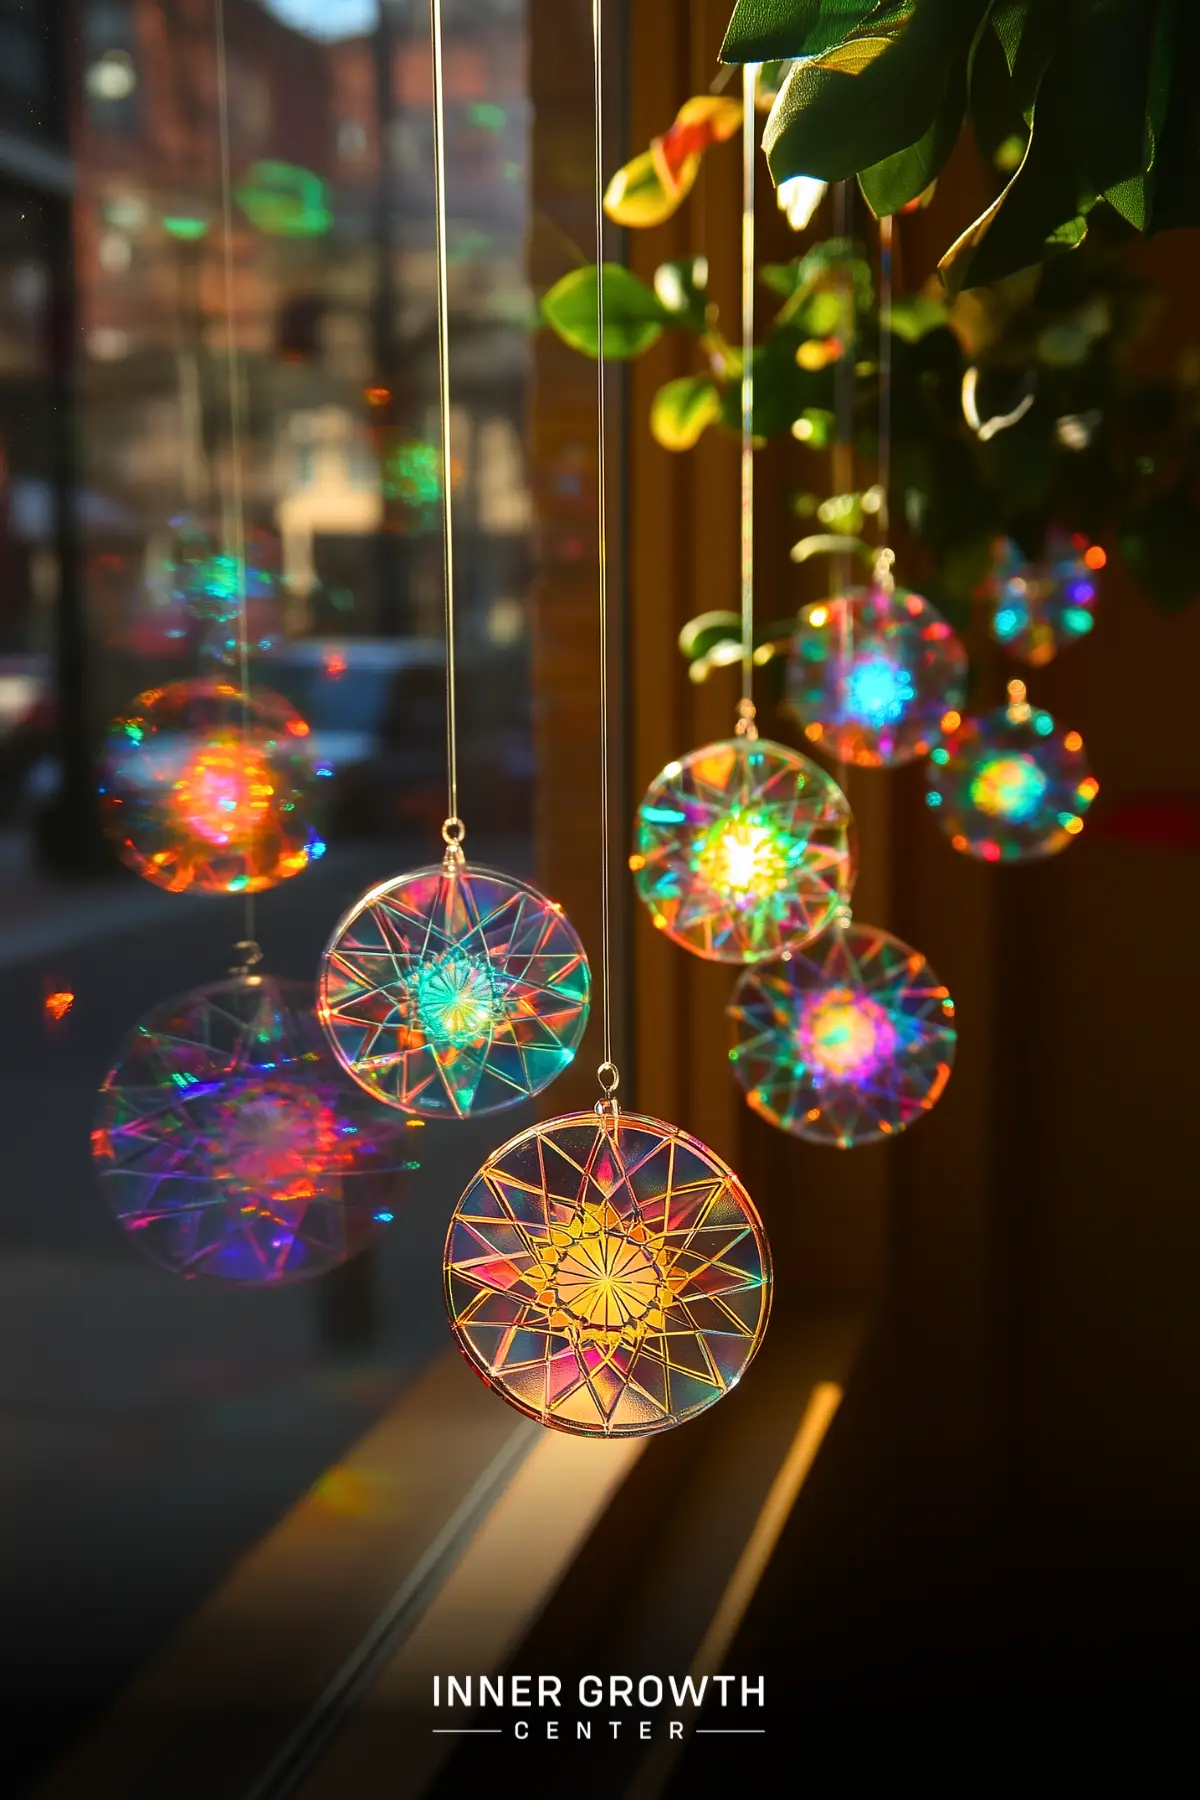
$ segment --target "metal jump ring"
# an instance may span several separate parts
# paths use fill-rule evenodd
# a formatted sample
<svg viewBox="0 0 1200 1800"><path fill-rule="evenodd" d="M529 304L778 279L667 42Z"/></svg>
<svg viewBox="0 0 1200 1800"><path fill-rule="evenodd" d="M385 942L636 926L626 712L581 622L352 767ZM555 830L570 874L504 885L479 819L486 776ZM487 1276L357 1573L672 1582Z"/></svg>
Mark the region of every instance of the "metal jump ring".
<svg viewBox="0 0 1200 1800"><path fill-rule="evenodd" d="M263 952L260 946L254 939L240 940L234 946L235 951L242 953L242 960L230 968L231 975L248 975L251 970L263 961Z"/></svg>

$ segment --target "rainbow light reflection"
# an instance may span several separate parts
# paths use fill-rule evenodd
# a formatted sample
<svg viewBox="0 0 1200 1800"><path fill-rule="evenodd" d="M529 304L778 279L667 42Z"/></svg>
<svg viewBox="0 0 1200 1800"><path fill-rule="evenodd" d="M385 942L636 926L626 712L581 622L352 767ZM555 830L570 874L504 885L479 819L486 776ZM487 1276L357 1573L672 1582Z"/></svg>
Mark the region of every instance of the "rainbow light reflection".
<svg viewBox="0 0 1200 1800"><path fill-rule="evenodd" d="M866 767L896 767L928 752L943 714L964 704L968 661L962 643L938 610L919 595L879 582L801 609L787 671L787 698L808 739L834 757Z"/></svg>
<svg viewBox="0 0 1200 1800"><path fill-rule="evenodd" d="M1028 703L1022 683L1012 683L1012 704L980 718L957 719L929 756L927 801L954 850L994 863L1027 861L1060 851L1082 832L1086 813L1100 790L1092 775L1081 735L1076 730L1062 732L1049 713Z"/></svg>
<svg viewBox="0 0 1200 1800"><path fill-rule="evenodd" d="M410 1125L378 1109L340 1075L323 1042L308 987L250 975L201 989L158 1007L134 1029L101 1092L101 1117L93 1138L93 1154L118 1221L132 1243L170 1272L248 1286L277 1285L323 1274L363 1248L395 1214L411 1159Z"/></svg>
<svg viewBox="0 0 1200 1800"><path fill-rule="evenodd" d="M415 1007L424 1034L433 1044L461 1048L490 1035L503 1017L503 982L492 961L454 946L443 955L418 965L413 986Z"/></svg>
<svg viewBox="0 0 1200 1800"><path fill-rule="evenodd" d="M728 817L716 819L698 838L693 864L698 877L722 897L745 901L768 896L785 885L790 867L803 851L803 842L784 831L764 811L735 809Z"/></svg>
<svg viewBox="0 0 1200 1800"><path fill-rule="evenodd" d="M846 680L846 712L849 717L856 718L875 730L898 723L905 717L916 697L911 669L895 661L876 655L855 660Z"/></svg>
<svg viewBox="0 0 1200 1800"><path fill-rule="evenodd" d="M631 1112L600 1119L595 1111L570 1115L532 1127L495 1151L464 1193L451 1221L444 1257L445 1296L452 1329L466 1358L489 1387L516 1409L554 1429L593 1438L651 1436L695 1417L728 1394L749 1366L765 1334L771 1299L771 1259L757 1211L736 1175L707 1146L674 1127Z"/></svg>
<svg viewBox="0 0 1200 1800"><path fill-rule="evenodd" d="M1093 606L1097 596L1097 573L1107 565L1107 553L1078 533L1071 536L1054 529L1047 534L1042 561L1029 563L1014 540L1004 537L995 544L993 568L981 592L994 604L991 626L993 638L1012 654L1034 667L1044 666L1062 650L1090 633L1094 627Z"/></svg>
<svg viewBox="0 0 1200 1800"><path fill-rule="evenodd" d="M310 728L282 696L255 690L244 707L240 690L225 681L178 682L140 695L124 718L114 721L108 733L100 789L105 827L117 844L122 860L151 882L173 892L258 893L300 873L327 848L316 825L318 774L306 745Z"/></svg>
<svg viewBox="0 0 1200 1800"><path fill-rule="evenodd" d="M339 922L323 957L318 1013L341 1066L367 1091L386 1104L425 1117L464 1117L516 1106L550 1084L572 1061L588 1020L591 973L581 941L560 907L515 878L468 865L453 871L441 865L412 872L367 893Z"/></svg>
<svg viewBox="0 0 1200 1800"><path fill-rule="evenodd" d="M804 951L766 967L745 971L727 1008L737 1039L730 1053L733 1070L751 1108L780 1129L812 1143L848 1148L896 1135L934 1107L949 1080L956 1049L953 1000L923 957L888 933L854 923L830 931Z"/></svg>
<svg viewBox="0 0 1200 1800"><path fill-rule="evenodd" d="M170 804L179 827L220 848L251 844L269 817L275 789L267 763L259 753L236 736L226 734L205 746L189 763L171 790Z"/></svg>
<svg viewBox="0 0 1200 1800"><path fill-rule="evenodd" d="M847 987L815 995L802 1010L797 1041L807 1061L821 1077L836 1080L861 1080L873 1073L897 1050L898 1032L886 1009L860 991Z"/></svg>
<svg viewBox="0 0 1200 1800"><path fill-rule="evenodd" d="M1030 754L1011 754L992 757L981 763L971 780L969 791L972 803L977 809L988 816L1022 824L1034 816L1047 790L1049 779Z"/></svg>
<svg viewBox="0 0 1200 1800"><path fill-rule="evenodd" d="M855 875L855 848L851 812L842 790L817 765L778 743L743 737L709 744L666 766L648 789L638 810L636 844L629 864L655 927L681 946L708 960L738 963L766 960L807 941L824 929L845 903Z"/></svg>

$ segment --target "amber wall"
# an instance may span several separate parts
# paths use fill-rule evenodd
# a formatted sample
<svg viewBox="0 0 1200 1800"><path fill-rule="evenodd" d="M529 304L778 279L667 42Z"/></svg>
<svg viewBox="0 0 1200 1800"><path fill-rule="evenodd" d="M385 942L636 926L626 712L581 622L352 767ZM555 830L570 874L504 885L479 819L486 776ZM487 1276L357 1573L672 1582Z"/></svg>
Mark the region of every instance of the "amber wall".
<svg viewBox="0 0 1200 1800"><path fill-rule="evenodd" d="M1023 1648L1031 1671L1065 1653L1119 1669L1144 1630L1165 1657L1182 1632L1198 1568L1191 1525L1200 1499L1200 1234L1193 1098L1200 983L1188 936L1200 896L1196 855L1125 841L1104 829L1119 799L1148 794L1200 795L1194 672L1200 664L1200 606L1165 616L1113 562L1095 636L1036 679L1034 695L1084 732L1103 789L1093 826L1069 852L1040 867L996 873L951 852L921 802L921 772L859 776L850 786L864 847L857 913L921 946L955 994L961 1027L958 1067L938 1112L900 1142L850 1155L801 1147L747 1115L728 1076L723 1009L732 977L669 948L632 908L627 963L631 1088L638 1103L693 1128L740 1163L761 1203L779 1259L778 1305L797 1309L820 1299L873 1300L874 1332L783 1571L812 1584L811 1619L788 1653L849 1674L901 1654L951 1659L956 1633ZM667 759L730 728L736 696L729 677L692 687L675 646L680 624L698 612L737 604L736 446L713 433L684 458L655 446L645 423L655 387L692 367L690 346L669 336L625 374L623 600L627 624L627 807ZM539 340L536 439L547 564L539 610L544 868L589 927L596 816L577 805L577 776L593 767L594 513L588 513L594 372L543 333ZM541 289L572 264L563 230L590 252L587 8L533 0L538 208L534 271ZM680 100L711 82L729 0L632 0L623 8L628 72L611 138L610 169L667 126ZM738 161L730 150L711 156L690 202L667 227L627 238L625 257L640 275L686 250L707 253L721 311L736 317ZM801 598L784 500L802 453L789 443L759 457L758 586L764 611L778 617ZM1180 234L1137 252L1166 294L1150 357L1169 367L1192 336L1200 239ZM899 223L902 280L922 280L982 191L970 149L957 156L931 212ZM793 254L764 180L758 228L773 255ZM884 1613L915 1600L920 1601L914 1639Z"/></svg>

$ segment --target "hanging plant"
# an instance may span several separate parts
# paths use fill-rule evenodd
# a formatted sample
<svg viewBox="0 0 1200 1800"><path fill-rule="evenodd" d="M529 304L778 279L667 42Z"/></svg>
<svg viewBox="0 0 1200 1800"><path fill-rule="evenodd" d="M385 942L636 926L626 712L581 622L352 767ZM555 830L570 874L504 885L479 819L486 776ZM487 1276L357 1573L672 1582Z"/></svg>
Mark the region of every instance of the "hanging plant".
<svg viewBox="0 0 1200 1800"><path fill-rule="evenodd" d="M882 330L869 254L854 240L816 241L790 262L762 264L757 278L776 301L755 348L754 434L760 442L789 433L803 450L823 456L792 501L803 534L793 556L844 553L847 539L860 543L878 496L819 492L834 425L835 369L844 351L856 367L854 447L868 466L877 456L878 374L883 349L890 349L894 386L891 512L926 556L913 579L959 625L989 572L999 539L1036 562L1052 529L1090 542L1107 535L1160 605L1177 608L1195 593L1194 524L1200 516L1200 358L1186 357L1175 380L1146 381L1133 367L1133 353L1155 318L1158 296L1129 266L1123 250L1128 234L1107 208L1078 253L947 298L939 283L895 301ZM663 262L648 283L618 264L604 266L606 360L633 360L673 331L694 344L695 367L660 387L651 405L649 427L664 449L686 452L712 429L736 433L740 425L742 351L726 335L708 291L708 261L696 255ZM583 265L561 279L543 296L542 316L563 340L585 355L597 355L595 265ZM696 680L738 655L739 625L734 614L705 614L682 644ZM610 216L620 216L646 152L613 177L605 200ZM787 645L788 620L763 626L756 651L765 662ZM703 95L682 108L676 121L706 118Z"/></svg>
<svg viewBox="0 0 1200 1800"><path fill-rule="evenodd" d="M767 123L763 145L776 183L803 176L830 181L855 177L876 216L894 213L922 193L943 168L968 119L981 148L1008 178L998 198L946 252L941 267L950 290L987 283L1080 246L1097 215L1110 210L1144 233L1200 223L1200 108L1194 79L1200 53L1200 8L1181 0L822 0L738 0L721 54L729 64L792 58Z"/></svg>

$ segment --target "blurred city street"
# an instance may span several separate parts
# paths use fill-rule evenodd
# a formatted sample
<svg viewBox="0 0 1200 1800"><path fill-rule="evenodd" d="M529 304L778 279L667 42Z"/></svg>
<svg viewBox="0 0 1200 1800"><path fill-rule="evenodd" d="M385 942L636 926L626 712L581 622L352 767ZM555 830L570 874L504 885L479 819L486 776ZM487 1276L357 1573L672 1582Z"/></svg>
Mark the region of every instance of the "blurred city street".
<svg viewBox="0 0 1200 1800"><path fill-rule="evenodd" d="M128 1030L155 1002L224 974L243 923L236 899L170 896L124 875L68 887L21 870L18 846L9 841L0 949L7 999L0 1028L0 1124L8 1163L0 1206L0 1517L8 1543L23 1546L0 1571L6 1739L19 1766L29 1767L111 1697L227 1571L391 1404L405 1383L446 1341L439 1255L449 1211L498 1130L495 1120L414 1131L422 1169L408 1181L395 1224L368 1258L375 1327L368 1342L340 1341L337 1283L365 1279L356 1264L318 1284L244 1293L175 1278L146 1262L113 1222L88 1151L98 1088ZM437 852L416 842L348 846L260 900L258 928L269 969L311 980L327 935L344 907L372 882ZM57 1024L44 1011L48 990L76 996Z"/></svg>

